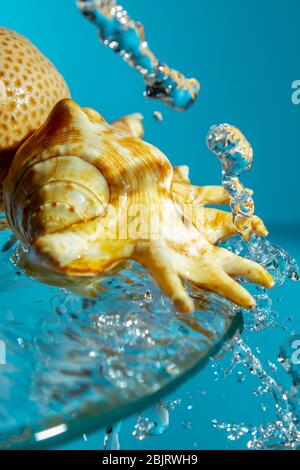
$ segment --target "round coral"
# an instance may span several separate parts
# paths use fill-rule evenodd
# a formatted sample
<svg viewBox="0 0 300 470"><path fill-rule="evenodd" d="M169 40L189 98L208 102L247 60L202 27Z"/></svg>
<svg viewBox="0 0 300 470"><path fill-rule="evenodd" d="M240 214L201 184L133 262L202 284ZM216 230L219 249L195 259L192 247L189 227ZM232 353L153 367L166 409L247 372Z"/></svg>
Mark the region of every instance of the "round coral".
<svg viewBox="0 0 300 470"><path fill-rule="evenodd" d="M19 147L47 118L54 105L62 99L70 96L68 88L63 78L50 61L27 39L13 31L0 26L0 48L1 52L0 59L0 158L2 159L1 170L5 171L5 167L9 165L9 161Z"/></svg>

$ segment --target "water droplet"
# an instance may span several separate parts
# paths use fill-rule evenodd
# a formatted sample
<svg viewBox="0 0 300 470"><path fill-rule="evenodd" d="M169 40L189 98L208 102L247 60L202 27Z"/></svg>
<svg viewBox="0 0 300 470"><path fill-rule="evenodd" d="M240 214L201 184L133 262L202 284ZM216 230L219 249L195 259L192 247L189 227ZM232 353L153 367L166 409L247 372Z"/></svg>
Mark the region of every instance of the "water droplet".
<svg viewBox="0 0 300 470"><path fill-rule="evenodd" d="M222 423L215 419L211 421L215 429L226 431L228 439L233 441L239 439L243 436L249 436L247 447L254 450L267 449L293 449L299 446L299 430L297 426L298 421L297 414L297 409L299 405L299 399L298 394L296 400L293 392L289 393L266 372L261 362L252 352L249 346L245 344L241 337L238 335L232 345L235 358L235 364L242 364L253 375L260 381L260 385L254 392L254 396L259 397L266 394L273 400L276 420L257 425L250 425L233 423ZM287 371L291 372L291 364L288 358L287 347L281 348L281 352L279 358L279 362L285 365ZM265 404L261 402L260 407L261 412L266 412L267 408ZM294 377L294 383L297 383L297 377Z"/></svg>
<svg viewBox="0 0 300 470"><path fill-rule="evenodd" d="M163 114L159 111L154 111L153 114L153 118L158 122L162 122L163 120Z"/></svg>
<svg viewBox="0 0 300 470"><path fill-rule="evenodd" d="M182 401L181 399L177 399L173 400L166 402L166 406L168 410L173 410L177 407L181 405Z"/></svg>
<svg viewBox="0 0 300 470"><path fill-rule="evenodd" d="M271 371L273 372L277 372L278 368L277 367L273 362L269 361L268 360L268 365Z"/></svg>

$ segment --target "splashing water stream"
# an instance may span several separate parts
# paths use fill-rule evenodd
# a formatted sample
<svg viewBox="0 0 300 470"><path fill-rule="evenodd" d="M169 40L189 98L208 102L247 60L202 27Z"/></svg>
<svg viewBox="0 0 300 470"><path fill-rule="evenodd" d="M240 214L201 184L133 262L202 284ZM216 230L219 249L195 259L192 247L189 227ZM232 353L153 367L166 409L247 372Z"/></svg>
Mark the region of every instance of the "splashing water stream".
<svg viewBox="0 0 300 470"><path fill-rule="evenodd" d="M226 124L212 126L208 133L207 144L210 150L217 155L222 165L223 186L230 196L230 205L233 215L233 221L236 231L244 237L244 239L249 239L251 232L251 220L254 214L254 202L252 198L253 192L242 185L239 179L240 175L251 168L253 160L253 149L244 136L234 127Z"/></svg>
<svg viewBox="0 0 300 470"><path fill-rule="evenodd" d="M248 242L247 247L249 252L250 258L261 263L263 266L273 274L278 283L282 285L287 277L295 281L300 280L300 271L296 261L291 258L286 251L257 236L252 233L251 221L254 215L254 210L253 191L244 187L240 180L241 175L251 169L253 161L253 149L242 133L236 128L228 124L213 125L208 132L207 140L207 144L209 148L219 159L222 165L222 182L223 186L230 196L230 206L232 211L234 228L241 237ZM281 272L281 279L277 278Z"/></svg>
<svg viewBox="0 0 300 470"><path fill-rule="evenodd" d="M211 420L213 425L217 430L226 430L229 440L235 441L245 436L249 436L247 447L254 450L265 449L280 449L284 448L293 449L299 448L300 440L299 420L296 411L295 403L290 392L286 390L266 371L261 362L248 345L243 340L240 335L237 335L231 346L232 358L232 363L231 368L223 371L225 376L231 375L236 366L241 365L245 367L251 375L255 376L259 381L260 385L255 393L257 397L262 394L269 394L273 399L275 414L275 420L270 422L265 422L257 426L250 424L240 423L228 424L215 419Z"/></svg>
<svg viewBox="0 0 300 470"><path fill-rule="evenodd" d="M178 111L186 111L196 100L200 90L200 83L195 79L187 79L179 72L170 68L164 63L159 61L149 48L145 38L144 28L142 24L131 19L125 9L114 0L78 0L77 5L81 12L98 28L101 41L124 59L127 63L138 71L143 76L146 87L145 96L160 100L174 109Z"/></svg>

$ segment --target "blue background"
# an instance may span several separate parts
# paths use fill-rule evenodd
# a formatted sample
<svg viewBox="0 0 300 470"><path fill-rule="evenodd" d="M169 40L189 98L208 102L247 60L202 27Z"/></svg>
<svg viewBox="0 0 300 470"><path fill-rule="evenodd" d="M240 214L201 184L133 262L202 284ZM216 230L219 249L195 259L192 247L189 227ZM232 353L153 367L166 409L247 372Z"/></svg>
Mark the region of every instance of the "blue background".
<svg viewBox="0 0 300 470"><path fill-rule="evenodd" d="M143 22L150 46L160 59L188 75L197 77L202 85L199 99L192 109L182 114L174 112L160 103L147 100L143 97L143 82L140 76L98 41L95 28L77 11L74 0L29 1L16 0L12 2L1 2L1 24L25 35L51 59L68 82L74 99L84 106L95 107L108 121L130 112L140 112L145 116L146 138L165 152L174 165L185 164L190 165L192 179L195 184L219 184L221 177L220 166L217 160L206 148L205 139L208 128L215 123L228 122L237 126L245 133L255 150L255 162L253 170L244 178L245 184L254 189L257 213L263 217L271 230L271 238L290 249L295 256L299 253L300 203L299 175L300 169L299 140L300 106L291 104L292 82L300 78L299 43L300 1L296 0L277 1L271 0L191 0L184 2L177 0L122 0L131 16ZM207 403L198 403L196 434L198 447L222 447L220 432L213 431L208 418L212 418L212 408L216 415L225 409L225 417L235 420L233 409L219 401L218 405L212 406L220 390L212 385ZM173 426L164 441L154 440L156 447L190 448L196 439L185 431L175 432ZM202 387L211 380L208 369L177 395L183 396ZM82 439L68 447L101 448L101 434L93 436L86 444ZM235 401L239 415L253 413L250 405L245 406L243 395L238 392ZM163 123L157 123L151 115L159 109L165 117ZM122 448L139 445L124 434ZM294 309L296 288L290 294L288 307ZM174 411L178 426L183 419L181 411ZM263 336L259 339L264 343L267 338Z"/></svg>

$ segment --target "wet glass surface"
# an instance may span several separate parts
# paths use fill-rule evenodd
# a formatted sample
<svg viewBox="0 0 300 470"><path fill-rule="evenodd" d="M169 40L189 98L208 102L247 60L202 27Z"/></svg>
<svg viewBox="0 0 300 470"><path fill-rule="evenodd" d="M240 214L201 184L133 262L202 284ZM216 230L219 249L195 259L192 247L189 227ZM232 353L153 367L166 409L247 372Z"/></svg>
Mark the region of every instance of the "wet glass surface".
<svg viewBox="0 0 300 470"><path fill-rule="evenodd" d="M299 449L299 418L300 414L299 387L300 366L299 355L299 292L300 284L288 280L295 266L294 261L287 256L287 252L297 259L300 259L300 249L298 237L294 231L279 232L271 229L270 241L263 242L258 247L259 240L251 240L251 244L244 244L237 238L230 241L231 249L249 256L249 247L254 257L270 269L276 280L276 286L269 292L261 288L247 285L257 300L257 307L255 311L243 311L243 327L238 330L233 339L225 342L221 351L207 362L206 367L189 379L185 381L174 391L152 406L122 422L96 433L87 433L62 448L99 449L166 449L187 450L196 449ZM279 245L283 246L288 252L281 249L274 255Z"/></svg>
<svg viewBox="0 0 300 470"><path fill-rule="evenodd" d="M195 314L187 316L176 314L170 303L153 284L148 275L137 265L128 266L118 273L102 281L103 286L97 298L86 297L67 290L43 284L32 278L19 266L20 247L11 240L11 234L3 225L0 235L0 245L2 249L0 256L0 280L1 284L0 305L1 327L0 448L50 446L55 442L82 435L82 428L87 433L108 425L156 401L172 387L178 384L206 363L209 356L217 351L225 339L232 335L238 326L228 302L200 291L193 293L197 307Z"/></svg>

